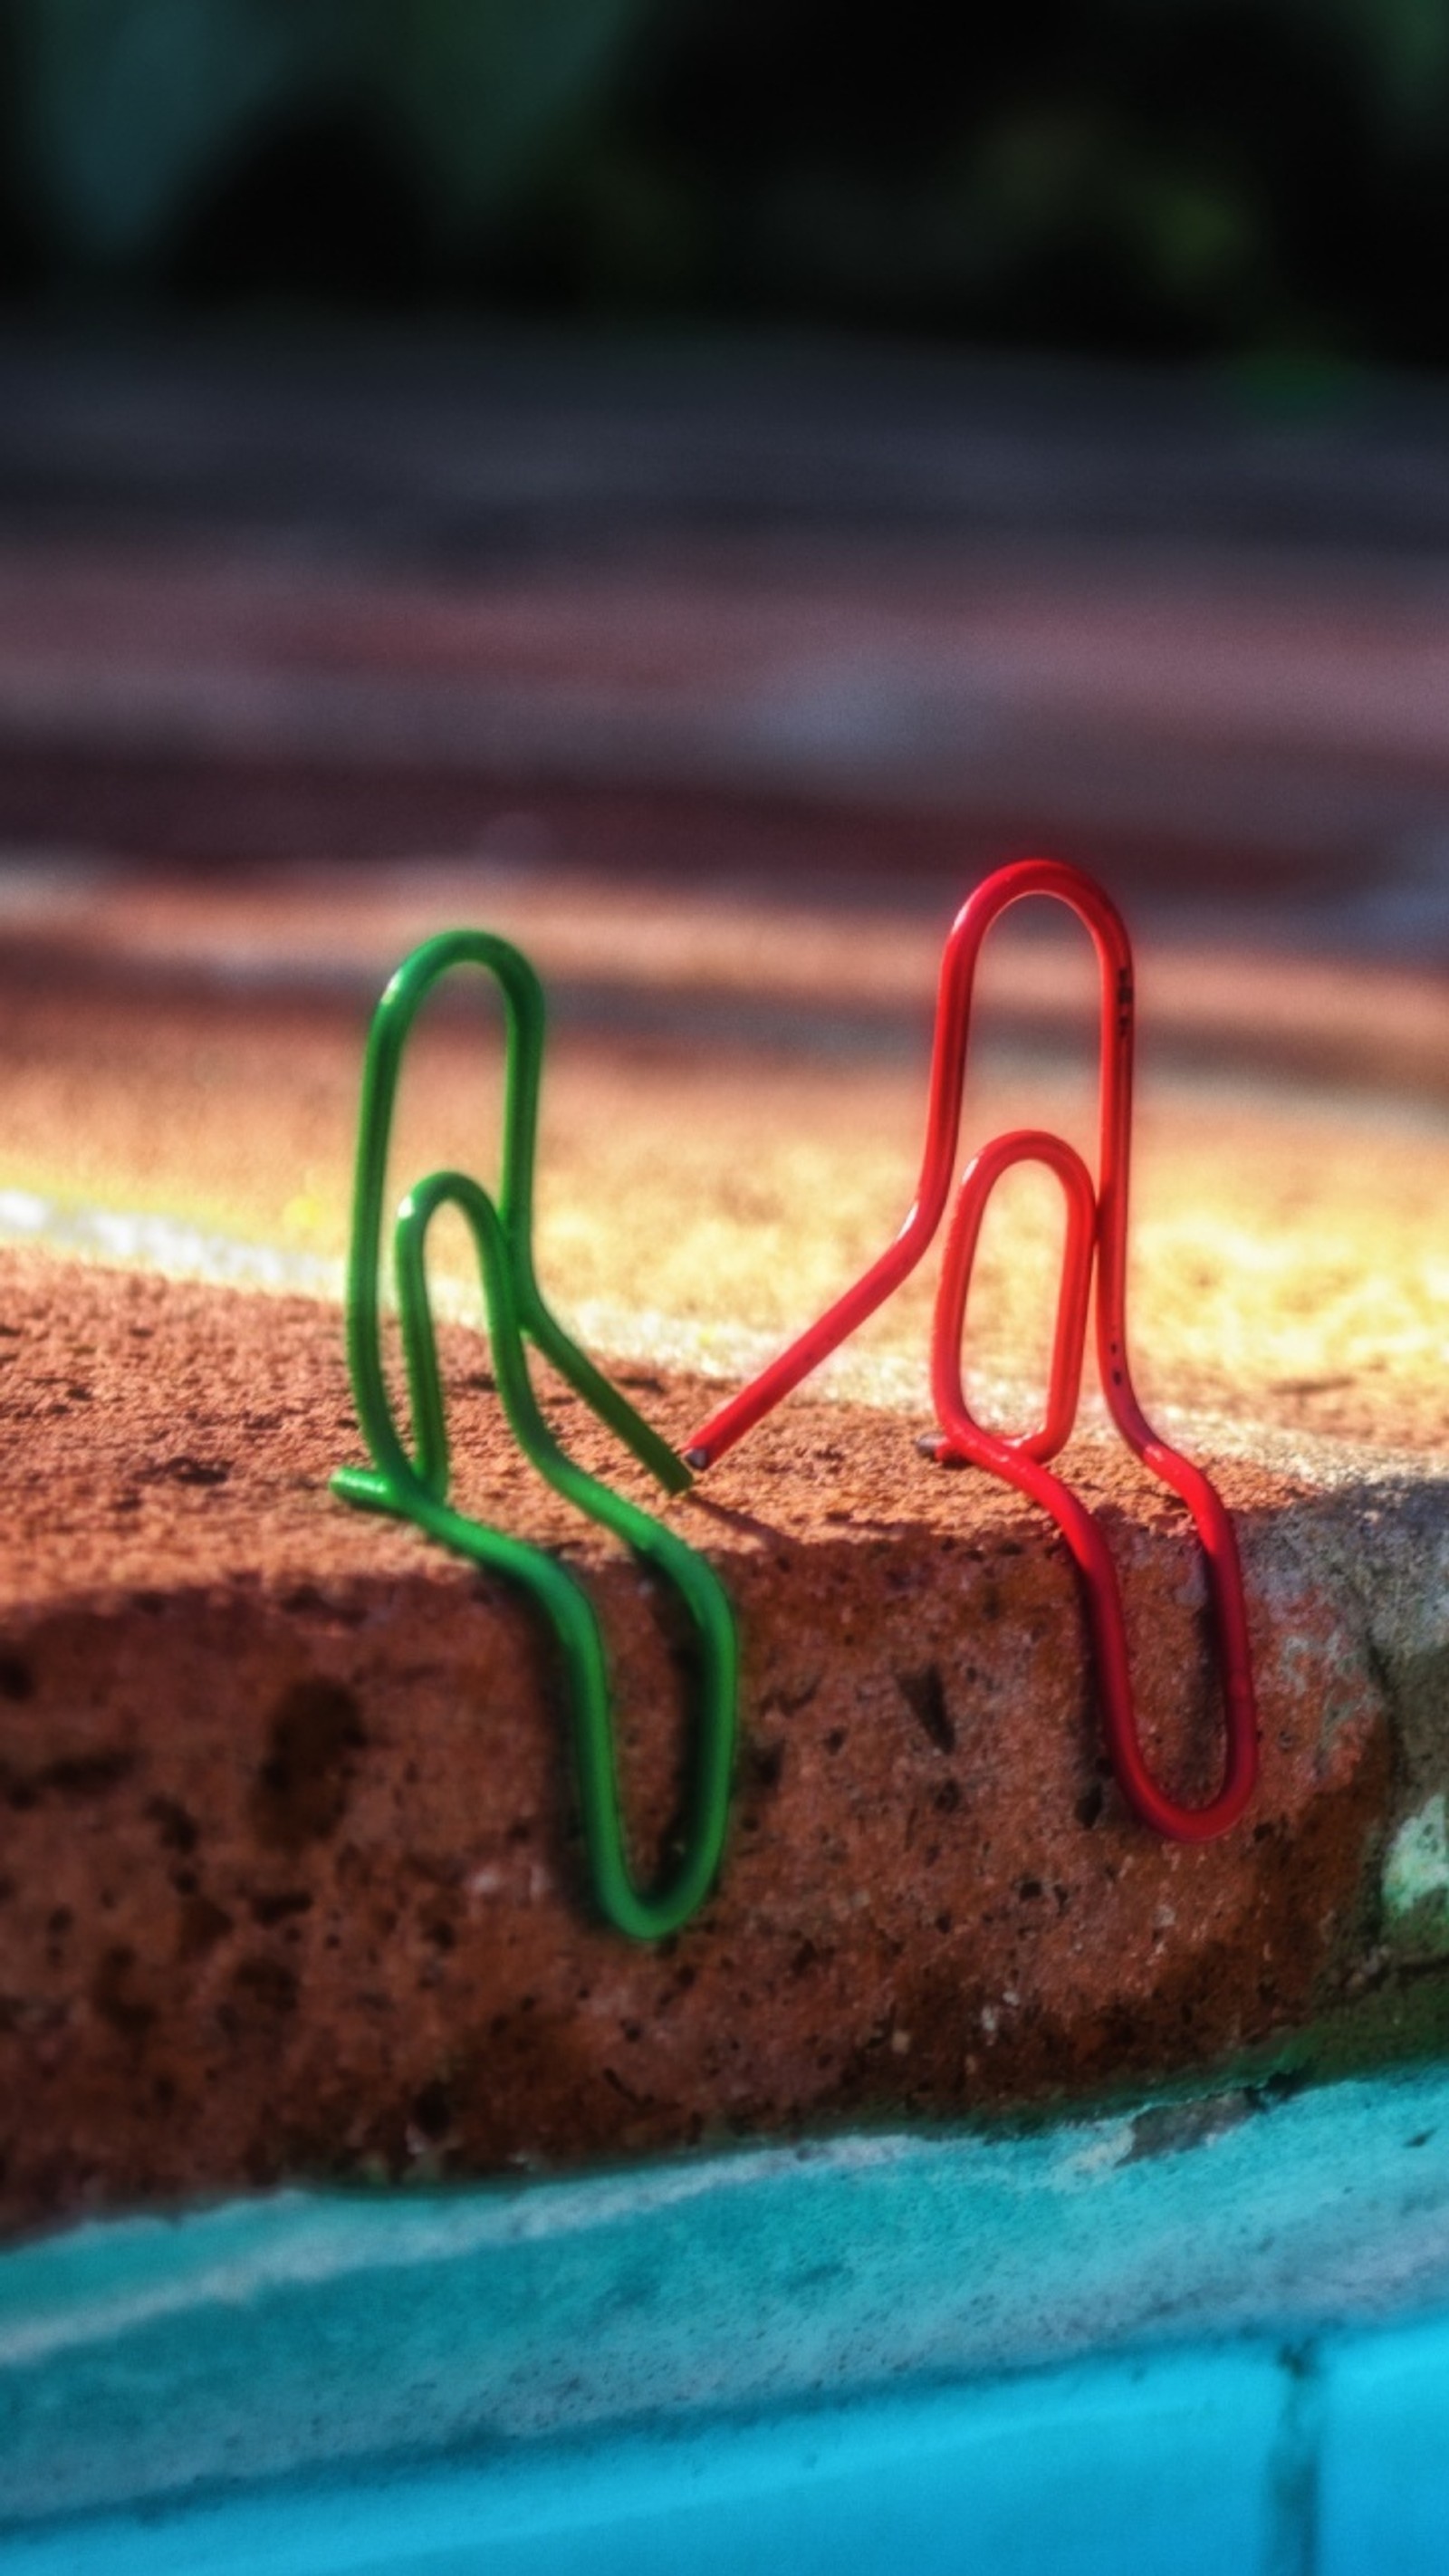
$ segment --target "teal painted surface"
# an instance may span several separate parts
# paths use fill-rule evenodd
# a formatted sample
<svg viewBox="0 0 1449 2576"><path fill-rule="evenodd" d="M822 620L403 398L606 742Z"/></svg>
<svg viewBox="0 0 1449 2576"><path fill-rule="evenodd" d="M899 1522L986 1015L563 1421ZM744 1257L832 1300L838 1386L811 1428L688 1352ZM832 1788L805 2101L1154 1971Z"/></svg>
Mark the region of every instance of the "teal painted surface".
<svg viewBox="0 0 1449 2576"><path fill-rule="evenodd" d="M586 2564L593 2576L840 2576L932 2576L970 2569L1015 2576L1357 2576L1387 2566L1398 2576L1437 2576L1449 2560L1449 2480L1443 2435L1449 2394L1449 2323L1381 2330L1292 2357L1247 2346L1077 2367L994 2386L868 2399L844 2409L555 2448L469 2470L449 2464L384 2479L369 2475L14 2534L0 2549L7 2576L361 2576L561 2576Z"/></svg>
<svg viewBox="0 0 1449 2576"><path fill-rule="evenodd" d="M1237 2355L1164 2360L1146 2376L1122 2364L962 2397L932 2394L744 2428L723 2426L672 2441L636 2439L500 2469L309 2493L289 2492L163 2523L125 2518L16 2545L0 2561L18 2576L226 2576L335 2576L365 2569L446 2576L548 2576L585 2567L596 2576L747 2576L747 2570L925 2576L972 2567L1052 2569L1057 2576L1131 2567L1134 2576L1209 2576L1209 2571L1266 2569L1279 2529L1273 2476L1280 2376L1270 2358Z"/></svg>
<svg viewBox="0 0 1449 2576"><path fill-rule="evenodd" d="M85 2228L0 2258L0 2567L7 2576L121 2576L121 2571L428 2571L679 2570L1035 2571L1240 2569L1308 2576L1449 2566L1449 2075L1418 2075L1260 2104L1241 2094L1013 2139L882 2137L436 2198L288 2196L186 2216Z"/></svg>
<svg viewBox="0 0 1449 2576"><path fill-rule="evenodd" d="M1363 2340L1345 2349L1325 2378L1319 2429L1319 2549L1316 2576L1359 2576L1382 2567L1397 2576L1441 2576L1449 2562L1449 2323L1435 2320Z"/></svg>

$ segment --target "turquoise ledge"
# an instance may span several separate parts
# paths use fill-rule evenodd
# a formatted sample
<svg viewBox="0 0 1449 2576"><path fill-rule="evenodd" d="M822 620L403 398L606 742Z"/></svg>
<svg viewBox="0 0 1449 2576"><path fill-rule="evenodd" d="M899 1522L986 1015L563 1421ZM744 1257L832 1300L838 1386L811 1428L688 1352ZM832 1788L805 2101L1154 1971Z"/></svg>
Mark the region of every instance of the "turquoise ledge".
<svg viewBox="0 0 1449 2576"><path fill-rule="evenodd" d="M88 2225L0 2257L0 2570L15 2576L502 2576L811 2576L982 2571L982 2576L1358 2576L1378 2565L1408 2576L1449 2567L1449 2080L1437 2069L1276 2097L1242 2090L1019 2136L884 2135L453 2194L355 2197L298 2192L182 2214Z"/></svg>

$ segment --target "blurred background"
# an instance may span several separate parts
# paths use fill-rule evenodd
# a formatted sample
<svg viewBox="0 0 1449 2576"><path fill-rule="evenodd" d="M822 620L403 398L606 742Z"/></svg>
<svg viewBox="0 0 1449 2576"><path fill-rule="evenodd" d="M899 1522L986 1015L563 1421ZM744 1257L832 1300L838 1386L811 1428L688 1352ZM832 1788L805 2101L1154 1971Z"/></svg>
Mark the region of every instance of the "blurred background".
<svg viewBox="0 0 1449 2576"><path fill-rule="evenodd" d="M1154 901L1203 904L1214 923L1441 957L1446 943L1443 563L1449 543L1449 0L1128 0L1033 7L952 29L910 0L892 16L805 0L73 0L0 0L0 832L180 859L404 854L490 844L631 868L691 863L760 878L932 877L1045 835Z"/></svg>
<svg viewBox="0 0 1449 2576"><path fill-rule="evenodd" d="M891 12L813 0L223 0L4 0L3 261L10 294L186 303L322 301L378 310L822 324L1008 347L1219 361L1311 399L1364 365L1443 364L1449 345L1440 270L1449 200L1449 13L1435 0L1102 0L1089 10L1058 0L953 23L915 0Z"/></svg>
<svg viewBox="0 0 1449 2576"><path fill-rule="evenodd" d="M761 1279L760 1244L799 1245L806 1188L822 1294L908 1189L939 937L984 867L1042 845L1093 868L1123 900L1142 948L1149 1140L1142 1255L1212 1371L1329 1393L1349 1386L1383 1316L1309 1343L1330 1292L1310 1253L1332 1237L1336 1298L1403 1216L1402 1375L1444 1370L1441 1206L1449 1112L1449 0L1103 0L970 17L793 0L0 0L0 904L11 1231L53 1224L58 1193L338 1257L355 1048L368 993L412 938L460 916L513 932L545 971L578 1076L571 1115L651 1135L683 1264L663 1295L656 1218L644 1219L624 1304L780 1330L798 1301ZM1079 949L1023 924L987 980L994 1068L1045 1117L1055 1063L1089 1056L1090 977ZM326 1118L283 1150L251 1146L221 1034L305 1008L336 1015ZM1238 1298L1266 1228L1290 1222L1309 1273L1245 1334ZM1237 1213L1198 1223L1208 1159ZM604 1297L558 1197L546 1218Z"/></svg>

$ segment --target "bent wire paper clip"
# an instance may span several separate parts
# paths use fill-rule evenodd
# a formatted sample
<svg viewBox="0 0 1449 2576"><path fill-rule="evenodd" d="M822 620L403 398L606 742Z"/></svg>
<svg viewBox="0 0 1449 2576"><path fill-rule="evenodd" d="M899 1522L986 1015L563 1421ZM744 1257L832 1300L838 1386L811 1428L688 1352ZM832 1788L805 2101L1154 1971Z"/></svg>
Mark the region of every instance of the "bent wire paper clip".
<svg viewBox="0 0 1449 2576"><path fill-rule="evenodd" d="M595 1893L602 1912L619 1931L637 1940L656 1939L677 1930L698 1908L715 1880L724 1842L737 1719L737 1640L729 1599L709 1565L674 1533L568 1460L553 1438L534 1398L523 1341L534 1345L667 1491L686 1490L690 1472L553 1318L535 1280L532 1249L532 1194L544 1030L543 989L527 960L504 939L461 930L425 941L394 974L374 1013L364 1064L348 1285L347 1350L358 1414L373 1466L337 1470L331 1488L348 1502L410 1519L443 1543L522 1586L544 1611L557 1639L566 1670L582 1820ZM642 1894L631 1877L622 1824L605 1651L596 1614L581 1586L551 1555L462 1514L448 1502L450 1460L426 1267L427 1229L440 1206L456 1207L470 1228L478 1261L494 1372L506 1417L521 1450L556 1491L622 1539L677 1589L698 1645L697 1717L684 1856L668 1886ZM475 1180L457 1171L438 1171L409 1191L397 1210L393 1240L398 1300L410 1398L412 1449L399 1433L384 1380L379 1334L379 1276L385 1179L397 1084L406 1043L421 1002L444 973L477 964L497 979L506 1006L507 1060L501 1183L496 1205Z"/></svg>
<svg viewBox="0 0 1449 2576"><path fill-rule="evenodd" d="M1258 1730L1240 1563L1231 1521L1209 1478L1153 1432L1134 1393L1128 1356L1125 1304L1134 1032L1133 967L1127 931L1112 902L1087 876L1065 863L1036 859L1001 868L972 893L948 935L940 976L924 1153L914 1202L895 1241L844 1296L695 1433L684 1458L696 1470L716 1461L881 1304L919 1262L940 1225L953 1185L975 968L984 937L1004 909L1027 896L1056 897L1079 915L1092 935L1102 973L1098 1182L1068 1142L1035 1129L1005 1133L975 1156L962 1174L935 1310L931 1375L940 1436L925 1444L943 1463L974 1463L1012 1482L1052 1515L1082 1576L1110 1755L1121 1790L1137 1814L1164 1835L1181 1841L1207 1841L1239 1821L1257 1783ZM1152 1780L1138 1736L1120 1587L1108 1549L1092 1516L1047 1465L1070 1437L1077 1405L1094 1264L1099 1372L1109 1409L1130 1450L1185 1501L1205 1553L1221 1664L1226 1750L1221 1788L1197 1808L1177 1804ZM1009 1439L980 1426L967 1408L962 1385L961 1339L977 1240L989 1195L1005 1169L1034 1160L1057 1174L1066 1198L1067 1228L1046 1415L1039 1431Z"/></svg>

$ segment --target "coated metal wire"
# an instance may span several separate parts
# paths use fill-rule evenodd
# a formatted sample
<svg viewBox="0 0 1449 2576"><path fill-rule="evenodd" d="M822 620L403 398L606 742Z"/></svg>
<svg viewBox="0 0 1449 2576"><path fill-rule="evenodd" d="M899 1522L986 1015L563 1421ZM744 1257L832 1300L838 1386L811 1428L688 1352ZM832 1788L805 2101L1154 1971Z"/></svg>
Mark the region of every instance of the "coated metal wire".
<svg viewBox="0 0 1449 2576"><path fill-rule="evenodd" d="M1007 907L1030 896L1054 897L1079 915L1095 942L1101 978L1098 1179L1065 1141L1033 1130L1004 1134L973 1159L961 1179L935 1312L932 1375L940 1436L928 1445L942 1462L976 1464L1007 1479L1052 1514L1082 1577L1109 1754L1124 1797L1142 1819L1169 1838L1197 1843L1223 1833L1239 1821L1257 1784L1258 1728L1241 1568L1231 1519L1209 1478L1152 1430L1132 1386L1125 1313L1134 1043L1134 974L1129 937L1114 904L1090 878L1064 862L1029 859L994 872L967 900L948 935L940 974L925 1144L915 1198L894 1243L826 1313L698 1429L683 1455L696 1472L716 1462L886 1299L922 1259L947 1209L955 1172L975 970L986 934ZM1173 1799L1154 1781L1142 1751L1133 1694L1120 1586L1106 1543L1090 1514L1045 1463L1066 1443L1075 1415L1085 1345L1088 1293L1095 1273L1097 1362L1108 1408L1130 1450L1184 1501L1204 1551L1221 1673L1226 1744L1221 1785L1210 1800L1193 1808ZM1046 1413L1041 1429L1017 1439L990 1432L972 1418L961 1387L961 1336L985 1201L1005 1169L1025 1159L1044 1163L1058 1175L1067 1200L1067 1230Z"/></svg>
<svg viewBox="0 0 1449 2576"><path fill-rule="evenodd" d="M642 1942L675 1932L697 1911L716 1879L725 1840L737 1724L738 1648L729 1598L709 1564L671 1530L567 1458L543 1419L530 1381L525 1343L531 1342L668 1492L686 1490L690 1471L553 1318L537 1285L532 1252L533 1182L545 1022L543 991L529 962L505 940L481 931L455 931L425 941L397 970L376 1007L365 1054L348 1277L347 1352L359 1419L373 1465L338 1469L331 1489L351 1504L408 1518L442 1543L517 1584L536 1603L551 1627L565 1667L583 1834L597 1903L617 1931ZM607 1659L597 1614L582 1587L550 1554L460 1512L449 1500L450 1456L426 1265L427 1231L439 1209L450 1204L464 1217L478 1260L493 1370L502 1407L519 1448L555 1491L622 1540L678 1592L698 1650L683 1857L664 1886L641 1891L631 1874L621 1809ZM495 976L504 998L507 1053L502 1169L497 1204L470 1175L438 1171L408 1191L397 1210L392 1247L411 1414L411 1448L396 1424L383 1370L379 1303L386 1174L398 1078L418 1008L439 979L453 968L472 965Z"/></svg>

